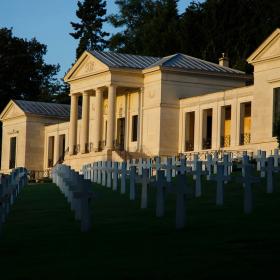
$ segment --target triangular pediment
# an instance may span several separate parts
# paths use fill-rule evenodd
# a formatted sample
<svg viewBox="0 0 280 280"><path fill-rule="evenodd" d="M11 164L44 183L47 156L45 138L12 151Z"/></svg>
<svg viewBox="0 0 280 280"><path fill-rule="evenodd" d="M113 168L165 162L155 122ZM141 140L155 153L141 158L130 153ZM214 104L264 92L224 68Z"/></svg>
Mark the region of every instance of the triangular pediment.
<svg viewBox="0 0 280 280"><path fill-rule="evenodd" d="M64 79L66 82L75 79L83 78L84 77L95 74L105 71L109 69L108 66L103 63L95 57L90 53L86 51L83 54L73 66L66 75Z"/></svg>
<svg viewBox="0 0 280 280"><path fill-rule="evenodd" d="M0 120L3 121L7 120L8 119L16 118L17 117L24 116L25 114L22 109L21 109L17 106L13 100L11 100L6 107L5 107L0 116Z"/></svg>
<svg viewBox="0 0 280 280"><path fill-rule="evenodd" d="M278 28L259 46L256 50L247 60L250 64L253 64L259 62L273 59L278 58L280 58L280 29Z"/></svg>

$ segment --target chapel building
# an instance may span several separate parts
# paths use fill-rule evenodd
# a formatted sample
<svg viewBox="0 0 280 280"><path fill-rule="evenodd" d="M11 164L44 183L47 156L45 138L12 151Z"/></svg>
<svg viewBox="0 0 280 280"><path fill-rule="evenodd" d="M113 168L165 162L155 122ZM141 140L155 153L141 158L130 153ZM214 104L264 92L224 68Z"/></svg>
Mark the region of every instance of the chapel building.
<svg viewBox="0 0 280 280"><path fill-rule="evenodd" d="M45 170L51 168L58 162L63 162L78 170L85 164L108 159L120 161L127 158L177 155L181 153L204 153L220 150L224 150L236 152L247 151L254 153L259 149L270 152L278 146L274 129L274 123L280 116L280 29L276 29L247 60L255 68L253 77L247 75L243 72L228 67L228 60L224 55L217 64L179 53L164 58L124 54L112 52L85 51L66 75L65 80L70 86L71 105L51 104L49 103L11 100L0 116L3 127L1 172L8 172L16 166L23 166L31 170Z"/></svg>

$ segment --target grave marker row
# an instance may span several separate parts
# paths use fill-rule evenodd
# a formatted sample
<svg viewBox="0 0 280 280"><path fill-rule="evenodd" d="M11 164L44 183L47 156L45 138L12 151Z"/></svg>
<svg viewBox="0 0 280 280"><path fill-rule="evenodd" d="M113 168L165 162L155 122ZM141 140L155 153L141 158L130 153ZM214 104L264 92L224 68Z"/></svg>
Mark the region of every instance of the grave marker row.
<svg viewBox="0 0 280 280"><path fill-rule="evenodd" d="M69 166L58 164L53 168L52 173L52 178L53 182L57 185L66 198L75 214L75 219L81 222L81 231L86 232L90 230L91 226L90 207L89 208L90 201L93 197L93 193L91 189L91 181L86 179L81 175L73 170Z"/></svg>
<svg viewBox="0 0 280 280"><path fill-rule="evenodd" d="M141 159L119 163L116 162L107 164L95 163L90 165L90 179L94 182L102 182L107 179L107 186L112 187L108 181L113 180L113 189L115 192L118 188L118 182L120 179L120 190L121 194L127 193L126 186L128 178L129 180L129 197L132 201L136 199L136 184L138 183L141 187L141 208L148 208L148 190L149 186L156 188L156 217L164 217L166 193L171 192L176 194L176 228L183 228L186 223L186 199L188 188L186 176L191 174L195 182L195 197L202 197L202 177L206 175L207 180L213 180L217 182L216 195L216 205L220 206L224 204L224 187L227 182L234 179L243 184L244 190L244 213L251 213L253 208L253 202L252 185L259 182L258 178L254 176L254 168L247 153L244 152L242 158L242 164L237 166L242 168L241 177L231 176L233 169L233 157L229 154L224 154L222 158L216 153L207 155L206 161L202 161L198 160L198 155L194 155L193 160L188 161L184 155L179 158L162 158L158 157L154 159L145 160ZM266 158L265 152L260 152L257 158L257 168L261 176L267 176L267 192L272 192L273 188L273 173L280 171L275 167L278 163L279 159L275 153L271 158ZM105 168L106 174L106 178L101 174L99 180L96 180L101 169ZM177 176L175 181L171 178Z"/></svg>
<svg viewBox="0 0 280 280"><path fill-rule="evenodd" d="M0 192L0 231L1 233L2 226L5 222L12 206L17 198L22 189L27 183L28 182L27 171L25 168L17 168L13 170L12 171L10 175L1 175Z"/></svg>

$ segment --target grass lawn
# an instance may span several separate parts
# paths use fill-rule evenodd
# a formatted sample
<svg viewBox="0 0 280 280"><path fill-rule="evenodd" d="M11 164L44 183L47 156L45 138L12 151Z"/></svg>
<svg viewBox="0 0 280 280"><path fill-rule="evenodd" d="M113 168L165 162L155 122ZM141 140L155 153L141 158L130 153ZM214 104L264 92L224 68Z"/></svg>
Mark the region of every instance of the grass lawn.
<svg viewBox="0 0 280 280"><path fill-rule="evenodd" d="M225 207L215 207L215 184L203 181L203 198L195 199L189 193L187 209L188 226L182 231L175 231L175 196L168 193L166 215L163 219L155 218L154 191L150 191L149 209L140 210L140 201L129 201L129 197L97 185L93 186L97 197L92 203L92 215L93 227L90 233L81 234L79 223L75 222L74 217L64 197L54 184L31 184L24 189L13 207L0 239L0 265L1 279L144 279L148 277L152 279L246 279L277 279L279 274L280 258L280 176L276 180L276 193L266 195L264 182L254 187L254 212L250 215L243 214L243 190L241 184L229 183L225 188ZM193 185L189 188L193 191Z"/></svg>

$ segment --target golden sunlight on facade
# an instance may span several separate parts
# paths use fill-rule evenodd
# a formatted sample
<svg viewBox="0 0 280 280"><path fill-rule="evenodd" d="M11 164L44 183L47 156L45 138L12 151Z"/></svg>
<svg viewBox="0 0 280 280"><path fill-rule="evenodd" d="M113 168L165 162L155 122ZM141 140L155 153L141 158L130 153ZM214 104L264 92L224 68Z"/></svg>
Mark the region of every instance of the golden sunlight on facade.
<svg viewBox="0 0 280 280"><path fill-rule="evenodd" d="M45 170L62 161L78 170L85 164L108 159L120 161L125 158L149 157L158 155L167 156L185 153L209 152L219 150L255 152L259 149L270 151L278 146L273 129L273 123L280 115L280 28L273 32L249 58L248 62L254 66L254 77L247 76L243 72L228 68L228 61L226 57L221 58L218 65L182 54L177 54L162 58L130 55L108 52L84 52L65 77L65 81L70 84L70 93L71 105L54 104L12 100L2 112L3 132L1 172L7 172L17 166L23 166L31 170ZM254 78L250 86L245 86Z"/></svg>

